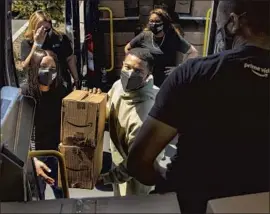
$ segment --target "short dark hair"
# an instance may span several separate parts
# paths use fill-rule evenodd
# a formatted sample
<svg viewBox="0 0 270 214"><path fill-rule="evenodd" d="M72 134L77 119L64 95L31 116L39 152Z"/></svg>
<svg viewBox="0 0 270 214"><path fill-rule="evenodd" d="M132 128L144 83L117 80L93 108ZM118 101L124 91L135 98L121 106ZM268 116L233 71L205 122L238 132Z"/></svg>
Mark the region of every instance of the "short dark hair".
<svg viewBox="0 0 270 214"><path fill-rule="evenodd" d="M238 15L245 13L245 17L248 25L254 33L264 33L269 36L270 34L270 28L269 24L270 16L270 0L222 0L221 2L222 6L221 8L224 13L228 16L229 16L229 14L233 12L237 14Z"/></svg>
<svg viewBox="0 0 270 214"><path fill-rule="evenodd" d="M148 49L144 48L134 48L130 50L129 49L128 55L133 55L146 62L147 62L149 70L151 71L149 72L152 72L154 64L154 58L150 51Z"/></svg>

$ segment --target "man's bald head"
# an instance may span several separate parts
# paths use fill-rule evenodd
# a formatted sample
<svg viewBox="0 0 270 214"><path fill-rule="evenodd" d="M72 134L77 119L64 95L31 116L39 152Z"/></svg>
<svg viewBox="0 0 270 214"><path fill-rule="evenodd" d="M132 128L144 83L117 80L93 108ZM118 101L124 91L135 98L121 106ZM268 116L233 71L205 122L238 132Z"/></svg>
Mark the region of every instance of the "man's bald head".
<svg viewBox="0 0 270 214"><path fill-rule="evenodd" d="M270 16L270 0L224 0L220 2L218 7L217 24L218 26L222 25L231 18L232 13L242 17L239 20L239 28L248 28L252 33L261 35L262 34L269 36L270 34L270 28L269 24Z"/></svg>

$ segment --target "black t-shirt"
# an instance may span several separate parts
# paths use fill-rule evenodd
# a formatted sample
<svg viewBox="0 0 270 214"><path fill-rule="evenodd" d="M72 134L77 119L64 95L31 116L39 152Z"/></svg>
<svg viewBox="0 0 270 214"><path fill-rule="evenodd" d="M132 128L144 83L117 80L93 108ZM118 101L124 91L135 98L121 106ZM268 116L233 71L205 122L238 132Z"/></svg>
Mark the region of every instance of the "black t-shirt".
<svg viewBox="0 0 270 214"><path fill-rule="evenodd" d="M168 165L167 180L163 185L164 189L174 191L194 197L204 197L208 198L264 191L269 191L269 127L270 51L250 46L247 46L224 52L204 58L191 59L178 68L166 79L157 96L156 101L149 115L177 129L180 137L177 146L177 153L172 159L172 163Z"/></svg>
<svg viewBox="0 0 270 214"><path fill-rule="evenodd" d="M62 100L67 94L67 89L60 83L56 88L52 88L47 92L42 92L36 107L35 113L34 126L34 132L35 150L57 150L60 142L61 118L61 112ZM28 95L28 86L23 84L22 89L22 93Z"/></svg>
<svg viewBox="0 0 270 214"><path fill-rule="evenodd" d="M68 71L67 58L73 54L73 50L71 42L68 37L64 34L58 35L54 33L51 34L53 35L47 37L42 47L42 49L46 50L50 50L54 52L56 54L61 66L61 75L66 83L69 85L71 84L71 77L69 72ZM26 39L22 41L21 46L21 60L23 61L27 58L30 53L32 48L33 42Z"/></svg>
<svg viewBox="0 0 270 214"><path fill-rule="evenodd" d="M163 38L155 39L151 31L144 31L131 40L130 44L132 48L138 47L145 48L149 49L155 59L155 64L153 73L155 85L160 86L163 82L166 77L164 72L166 66L175 66L175 57L176 52L180 52L184 54L189 50L191 46L183 37L178 35L170 28Z"/></svg>

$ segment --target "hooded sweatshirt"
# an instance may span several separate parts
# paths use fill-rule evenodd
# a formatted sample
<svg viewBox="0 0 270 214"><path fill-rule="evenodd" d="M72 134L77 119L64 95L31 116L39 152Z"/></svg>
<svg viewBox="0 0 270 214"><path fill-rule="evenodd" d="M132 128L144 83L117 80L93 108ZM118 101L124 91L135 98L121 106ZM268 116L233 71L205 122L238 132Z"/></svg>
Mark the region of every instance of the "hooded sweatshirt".
<svg viewBox="0 0 270 214"><path fill-rule="evenodd" d="M153 77L151 74L143 87L135 91L129 92L124 91L120 80L116 81L112 88L108 93L109 98L108 101L108 111L110 134L110 144L113 164L114 166L111 171L102 176L105 184L111 183L114 184L114 190L119 189L115 191L115 195L134 195L147 194L151 191L152 187L146 186L129 176L126 168L126 164L129 148L135 138L155 101L155 97L160 89L153 84Z"/></svg>

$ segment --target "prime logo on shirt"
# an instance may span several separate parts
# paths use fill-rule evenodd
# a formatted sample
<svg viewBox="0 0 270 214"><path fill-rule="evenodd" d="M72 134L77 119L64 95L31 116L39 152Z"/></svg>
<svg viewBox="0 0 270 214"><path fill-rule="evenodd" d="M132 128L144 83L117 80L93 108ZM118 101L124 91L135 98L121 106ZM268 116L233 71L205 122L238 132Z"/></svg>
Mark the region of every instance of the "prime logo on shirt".
<svg viewBox="0 0 270 214"><path fill-rule="evenodd" d="M263 68L249 63L245 63L244 66L244 68L250 68L251 71L258 76L267 78L269 76L270 72L270 68Z"/></svg>

